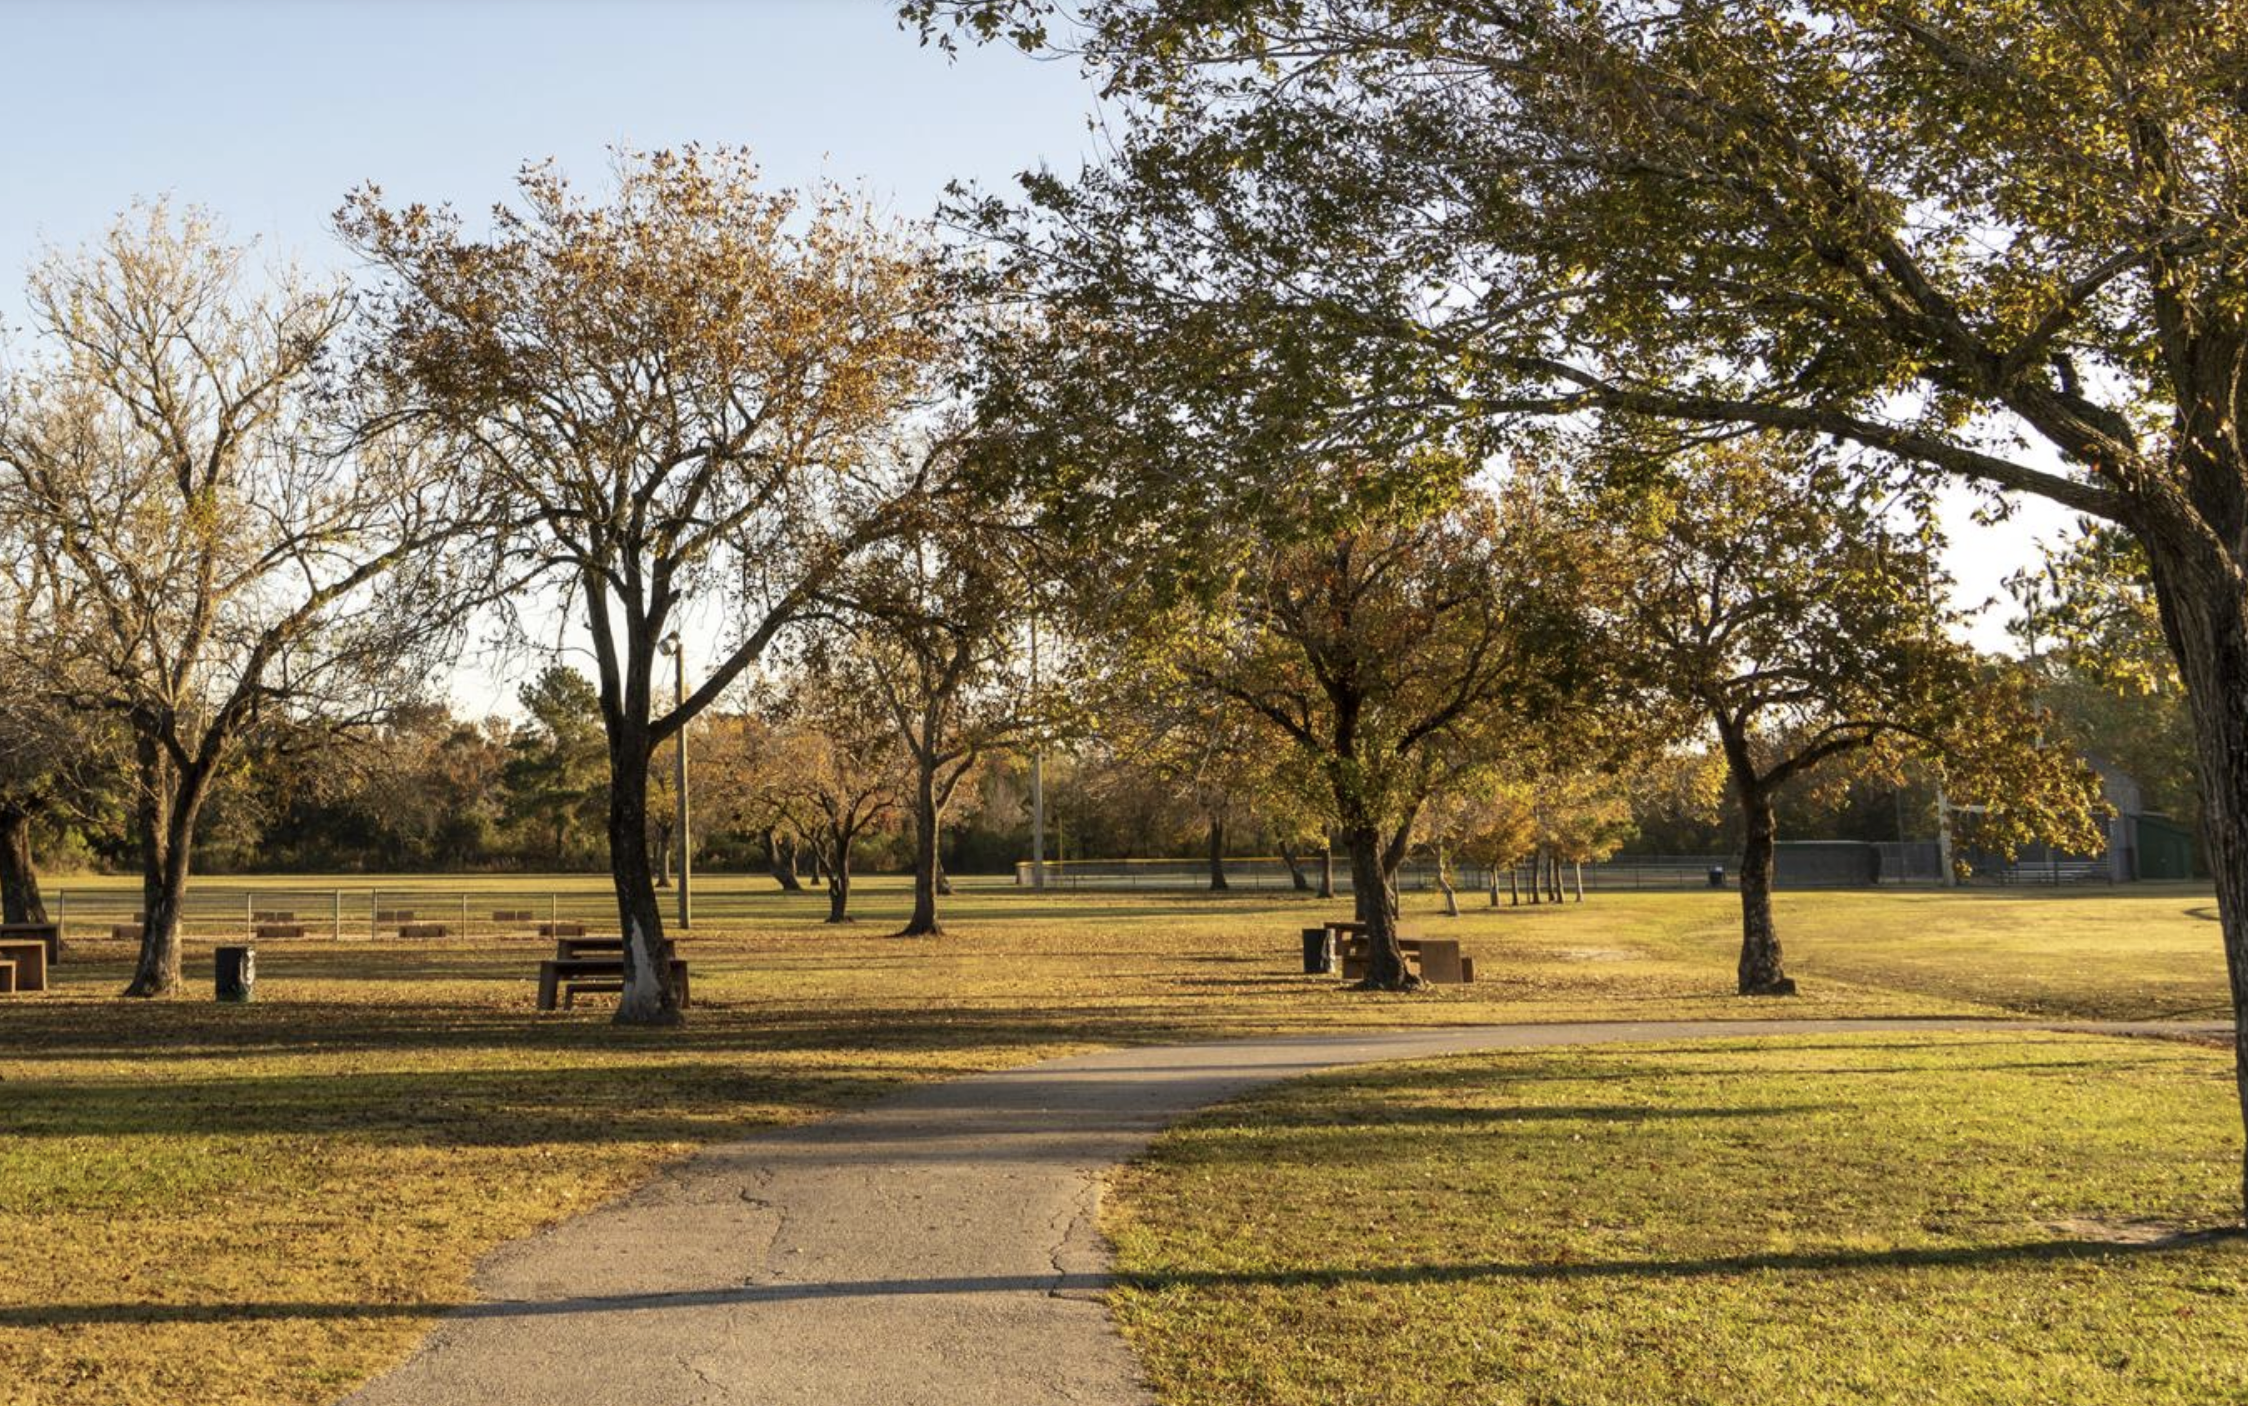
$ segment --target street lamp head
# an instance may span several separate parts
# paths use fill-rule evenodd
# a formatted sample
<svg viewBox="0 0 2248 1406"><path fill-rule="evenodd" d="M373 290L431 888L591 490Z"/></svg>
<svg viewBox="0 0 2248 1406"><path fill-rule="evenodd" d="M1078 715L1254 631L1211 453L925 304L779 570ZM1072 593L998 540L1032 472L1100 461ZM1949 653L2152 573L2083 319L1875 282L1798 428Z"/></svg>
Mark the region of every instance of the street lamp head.
<svg viewBox="0 0 2248 1406"><path fill-rule="evenodd" d="M680 640L677 633L673 632L661 638L658 643L659 652L668 657L678 653L680 646Z"/></svg>

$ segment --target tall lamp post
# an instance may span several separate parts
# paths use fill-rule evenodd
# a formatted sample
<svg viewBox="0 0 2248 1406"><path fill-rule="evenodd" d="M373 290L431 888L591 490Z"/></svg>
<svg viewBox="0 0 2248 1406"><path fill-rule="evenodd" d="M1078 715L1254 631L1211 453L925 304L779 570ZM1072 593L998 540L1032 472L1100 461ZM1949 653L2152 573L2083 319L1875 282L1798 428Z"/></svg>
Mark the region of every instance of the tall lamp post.
<svg viewBox="0 0 2248 1406"><path fill-rule="evenodd" d="M691 842L687 740L687 725L683 720L675 735L675 781L678 927L691 929ZM673 633L660 641L659 648L675 661L675 707L683 707L686 694L686 667L683 648L678 633Z"/></svg>
<svg viewBox="0 0 2248 1406"><path fill-rule="evenodd" d="M1042 755L1042 738L1033 749L1031 761L1032 837L1031 886L1034 890L1044 890L1047 878L1044 855L1045 824ZM1035 697L1038 683L1038 640L1037 617L1033 614L1030 621L1030 665L1032 692Z"/></svg>

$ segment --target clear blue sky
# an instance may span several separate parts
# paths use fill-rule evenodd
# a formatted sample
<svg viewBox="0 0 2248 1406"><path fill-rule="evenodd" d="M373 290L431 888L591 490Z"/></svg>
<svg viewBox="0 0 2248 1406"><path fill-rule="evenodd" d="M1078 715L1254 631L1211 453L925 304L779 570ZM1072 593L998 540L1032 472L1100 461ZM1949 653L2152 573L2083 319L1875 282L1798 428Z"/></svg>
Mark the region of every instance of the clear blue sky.
<svg viewBox="0 0 2248 1406"><path fill-rule="evenodd" d="M0 30L11 58L0 95L0 308L18 322L20 272L43 240L68 245L85 240L134 198L164 194L218 211L237 235L255 235L314 264L336 260L326 222L349 188L372 179L394 200L448 201L475 211L502 197L525 159L554 156L583 181L599 178L607 144L746 143L775 182L794 185L823 175L865 187L903 217L930 213L946 181L959 176L997 187L1041 160L1073 167L1091 147L1083 124L1092 96L1073 67L991 50L949 59L901 30L884 0L185 0L0 0Z"/></svg>
<svg viewBox="0 0 2248 1406"><path fill-rule="evenodd" d="M1071 170L1096 149L1085 123L1096 103L1073 64L1036 62L1010 50L970 51L953 60L901 30L883 0L51 0L0 0L0 30L11 58L0 102L0 324L21 325L20 274L43 242L77 245L137 197L163 195L212 208L234 231L316 266L339 262L327 220L349 189L371 179L394 201L450 202L473 213L504 197L521 162L553 155L584 182L598 180L609 144L743 143L755 149L773 181L793 185L823 176L861 186L903 218L929 215L949 179L1008 189L1016 172L1043 162ZM1963 599L1982 600L2063 518L2040 503L2001 529L1975 529L1960 494L1948 514ZM492 679L459 699L471 712L512 705L511 688ZM1975 632L1986 647L2003 644L2000 612Z"/></svg>

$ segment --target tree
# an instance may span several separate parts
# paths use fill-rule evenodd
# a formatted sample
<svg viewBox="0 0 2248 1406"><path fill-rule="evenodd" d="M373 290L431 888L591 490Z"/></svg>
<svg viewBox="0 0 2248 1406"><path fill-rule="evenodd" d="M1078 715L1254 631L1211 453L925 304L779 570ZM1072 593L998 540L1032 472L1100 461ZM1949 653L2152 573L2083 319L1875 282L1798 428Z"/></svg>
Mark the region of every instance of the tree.
<svg viewBox="0 0 2248 1406"><path fill-rule="evenodd" d="M502 774L509 820L545 837L548 862L557 870L568 869L582 852L576 838L585 830L597 828L608 810L606 754L597 691L585 676L563 664L552 664L517 691L530 725L510 740L509 757Z"/></svg>
<svg viewBox="0 0 2248 1406"><path fill-rule="evenodd" d="M380 720L391 698L411 694L445 644L480 580L450 550L477 515L474 503L419 446L384 438L339 445L338 406L322 376L350 309L341 287L311 285L285 271L258 287L242 247L229 244L199 213L139 207L82 254L49 256L30 276L29 302L44 354L14 381L0 410L0 531L6 532L21 627L5 644L17 669L66 706L116 719L131 733L134 823L142 870L144 937L128 995L160 996L179 984L178 921L199 820L231 757L252 739L304 738Z"/></svg>
<svg viewBox="0 0 2248 1406"><path fill-rule="evenodd" d="M32 843L34 822L84 815L108 789L108 773L117 760L113 727L103 725L104 720L68 708L53 698L43 681L24 675L17 660L0 657L0 922L43 923L50 921L39 884Z"/></svg>
<svg viewBox="0 0 2248 1406"><path fill-rule="evenodd" d="M854 854L861 840L887 822L911 790L915 778L904 757L900 736L884 696L865 689L869 673L840 666L832 659L814 659L764 710L771 725L762 733L768 744L761 768L795 832L806 837L827 883L829 924L851 922L849 910Z"/></svg>
<svg viewBox="0 0 2248 1406"><path fill-rule="evenodd" d="M1911 505L1854 492L1837 465L1780 436L1760 435L1712 444L1642 472L1587 500L1582 526L1589 550L1610 553L1615 657L1654 714L1690 713L1715 734L1746 829L1739 871L1743 932L1737 977L1741 995L1792 995L1771 910L1779 793L1838 758L1885 749L1891 768L1909 754L1952 760L1959 775L2004 812L2055 840L2099 848L2097 780L2085 766L2041 736L2048 723L2010 676L1989 677L1972 650L1950 635L1960 617L1945 604L1934 529Z"/></svg>
<svg viewBox="0 0 2248 1406"><path fill-rule="evenodd" d="M1514 413L1615 413L1823 434L1994 489L2036 494L2122 528L2143 546L2164 636L2186 686L2234 1005L2238 1094L2248 1120L2248 533L2248 446L2237 431L2247 402L2247 110L2238 98L2248 13L2241 0L2122 0L2095 7L1914 0L1869 7L1834 0L1481 4L1457 0L1093 0L1067 40L1110 90L1151 114L1112 163L1072 188L1042 177L1031 194L1047 211L1045 268L1082 270L1117 315L1210 326L1268 350L1259 374L1347 390L1265 398L1320 408L1331 424L1364 407L1405 405L1483 423ZM1048 0L908 0L924 31L1044 46Z"/></svg>
<svg viewBox="0 0 2248 1406"><path fill-rule="evenodd" d="M1033 604L1027 580L1012 563L1003 534L962 514L942 522L928 519L869 553L846 587L852 605L846 617L825 639L813 639L812 656L835 675L838 686L874 699L889 717L909 762L915 902L900 936L932 936L942 933L936 902L943 885L938 832L958 787L988 754L1026 739L1048 725L1024 664L1024 633Z"/></svg>
<svg viewBox="0 0 2248 1406"><path fill-rule="evenodd" d="M1207 605L1182 604L1165 620L1127 604L1141 625L1143 666L1169 674L1180 685L1225 698L1262 720L1320 787L1322 808L1348 855L1359 919L1367 925L1370 989L1406 989L1414 985L1397 940L1397 872L1410 847L1419 813L1431 795L1491 764L1504 731L1567 698L1574 683L1558 543L1528 499L1470 494L1447 511L1413 520L1378 519L1318 542L1246 544L1231 585Z"/></svg>
<svg viewBox="0 0 2248 1406"><path fill-rule="evenodd" d="M830 191L767 193L742 150L619 153L608 200L581 197L551 165L528 166L518 179L519 205L494 210L490 237L474 238L450 210L387 206L373 186L356 193L339 218L344 236L388 277L372 299L382 328L377 361L394 396L467 447L474 468L514 510L513 558L550 574L575 595L592 645L609 768L608 850L626 948L619 1023L675 1023L680 1019L649 857L646 808L653 751L721 696L867 545L900 529L900 507L924 494L952 460L945 439L910 432L919 413L945 393L950 359L932 251L879 226L868 211ZM667 710L657 707L656 653L692 599L725 596L731 625L698 687Z"/></svg>

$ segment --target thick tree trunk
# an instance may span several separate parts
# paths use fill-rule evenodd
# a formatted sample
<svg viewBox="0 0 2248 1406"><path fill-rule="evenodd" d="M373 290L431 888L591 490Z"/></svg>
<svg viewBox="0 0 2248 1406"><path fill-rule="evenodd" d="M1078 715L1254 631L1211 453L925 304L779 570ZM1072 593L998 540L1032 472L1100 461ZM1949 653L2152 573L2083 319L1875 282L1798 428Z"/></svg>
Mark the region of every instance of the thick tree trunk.
<svg viewBox="0 0 2248 1406"><path fill-rule="evenodd" d="M1279 848L1280 855L1290 875L1292 888L1296 892L1303 893L1312 892L1312 884L1304 871L1292 846L1283 844Z"/></svg>
<svg viewBox="0 0 2248 1406"><path fill-rule="evenodd" d="M1585 899L1585 889L1583 871L1583 865L1581 861L1572 861L1574 893L1575 902L1582 903Z"/></svg>
<svg viewBox="0 0 2248 1406"><path fill-rule="evenodd" d="M196 825L207 788L207 775L182 775L160 743L147 738L136 740L137 795L135 821L141 855L143 903L142 940L133 976L123 995L155 998L175 991L181 983L181 920Z"/></svg>
<svg viewBox="0 0 2248 1406"><path fill-rule="evenodd" d="M1455 917L1461 916L1455 887L1451 880L1446 853L1440 845L1436 852L1436 878L1444 899L1446 916Z"/></svg>
<svg viewBox="0 0 2248 1406"><path fill-rule="evenodd" d="M2248 1127L2248 606L2232 563L2210 548L2176 547L2146 537L2164 629L2179 665L2195 727L2196 766L2201 786L2203 842L2215 889L2233 1007L2236 1090L2244 1123ZM2241 1175L2242 1208L2248 1213L2248 1153L2244 1153Z"/></svg>
<svg viewBox="0 0 2248 1406"><path fill-rule="evenodd" d="M1332 839L1323 842L1317 898L1332 900L1336 895L1334 880L1334 857Z"/></svg>
<svg viewBox="0 0 2248 1406"><path fill-rule="evenodd" d="M1224 863L1225 841L1225 827L1222 817L1211 816L1208 823L1207 841L1208 887L1211 892L1221 892L1230 889Z"/></svg>
<svg viewBox="0 0 2248 1406"><path fill-rule="evenodd" d="M30 843L32 814L25 806L11 804L0 807L0 919L10 923L47 923L49 919L43 901Z"/></svg>
<svg viewBox="0 0 2248 1406"><path fill-rule="evenodd" d="M938 887L940 870L938 849L940 816L933 769L923 768L917 777L914 802L913 909L899 936L936 936L942 933L937 910Z"/></svg>
<svg viewBox="0 0 2248 1406"><path fill-rule="evenodd" d="M1564 900L1560 858L1556 852L1549 855L1547 871L1548 895L1551 902L1559 906Z"/></svg>
<svg viewBox="0 0 2248 1406"><path fill-rule="evenodd" d="M656 837L654 848L658 863L655 884L660 889L670 887L670 882L673 857L673 825L659 820L654 826Z"/></svg>
<svg viewBox="0 0 2248 1406"><path fill-rule="evenodd" d="M1779 996L1796 994L1795 982L1785 974L1772 911L1772 889L1776 847L1776 821L1770 792L1736 773L1736 784L1745 819L1745 836L1739 882L1743 919L1743 936L1737 971L1738 993L1745 996Z"/></svg>
<svg viewBox="0 0 2248 1406"><path fill-rule="evenodd" d="M1520 867L1519 860L1509 863L1508 872L1509 894L1509 906L1520 906L1521 902Z"/></svg>
<svg viewBox="0 0 2248 1406"><path fill-rule="evenodd" d="M770 875L784 892L801 892L802 886L796 874L793 846L784 842L776 831L768 829L764 836Z"/></svg>
<svg viewBox="0 0 2248 1406"><path fill-rule="evenodd" d="M1420 982L1409 973L1398 939L1398 902L1394 869L1389 862L1383 835L1371 825L1346 829L1345 839L1360 922L1365 923L1369 957L1367 974L1361 984L1364 989L1401 991L1416 988Z"/></svg>
<svg viewBox="0 0 2248 1406"><path fill-rule="evenodd" d="M624 941L623 990L614 1017L617 1024L676 1025L683 1019L671 973L669 942L665 939L649 851L646 799L652 750L644 721L609 718L611 779L608 831L611 873Z"/></svg>
<svg viewBox="0 0 2248 1406"><path fill-rule="evenodd" d="M848 910L850 887L850 854L853 840L848 835L836 834L831 837L831 858L828 864L829 882L828 890L829 912L826 921L831 924L843 924L851 921Z"/></svg>
<svg viewBox="0 0 2248 1406"><path fill-rule="evenodd" d="M1528 895L1529 904L1536 906L1543 903L1543 875L1544 853L1541 849L1533 852L1530 864L1530 881Z"/></svg>

